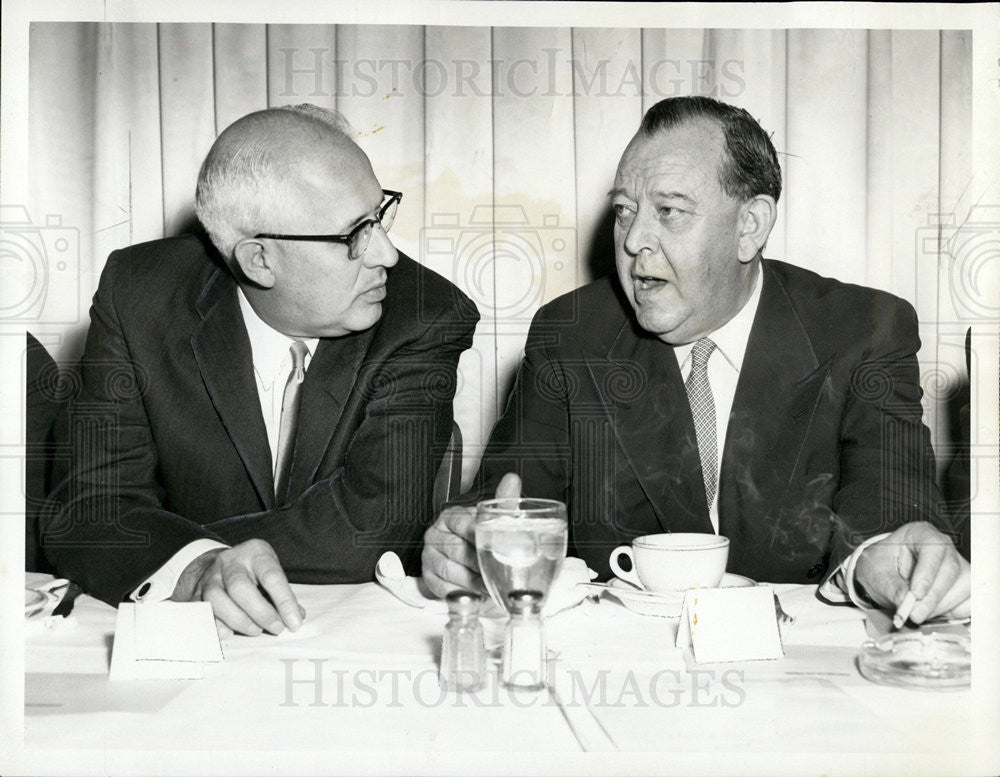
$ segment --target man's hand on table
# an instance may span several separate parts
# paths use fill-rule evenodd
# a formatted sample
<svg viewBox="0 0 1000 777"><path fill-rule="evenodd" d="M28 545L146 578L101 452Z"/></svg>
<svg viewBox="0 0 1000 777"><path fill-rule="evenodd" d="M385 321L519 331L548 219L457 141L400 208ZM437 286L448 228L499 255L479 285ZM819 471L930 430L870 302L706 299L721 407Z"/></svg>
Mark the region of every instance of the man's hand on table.
<svg viewBox="0 0 1000 777"><path fill-rule="evenodd" d="M476 554L474 533L476 512L475 507L453 507L444 510L426 533L422 558L422 577L425 585L435 596L444 597L452 590L461 589L485 593L485 587L480 573ZM501 479L496 491L496 498L515 498L521 496L521 480L515 473L508 473Z"/></svg>
<svg viewBox="0 0 1000 777"><path fill-rule="evenodd" d="M220 636L228 636L235 632L255 636L266 630L276 635L286 627L295 632L301 625L306 613L297 601L272 547L264 540L252 539L230 548L217 548L204 553L189 564L179 578L172 599L178 601L208 601L212 606Z"/></svg>
<svg viewBox="0 0 1000 777"><path fill-rule="evenodd" d="M965 618L971 614L970 599L970 565L958 552L949 538L928 523L916 522L904 525L885 538L872 544L862 552L855 569L855 578L870 598L882 607L892 610L898 609L910 590L917 602L908 616L916 625L938 616Z"/></svg>

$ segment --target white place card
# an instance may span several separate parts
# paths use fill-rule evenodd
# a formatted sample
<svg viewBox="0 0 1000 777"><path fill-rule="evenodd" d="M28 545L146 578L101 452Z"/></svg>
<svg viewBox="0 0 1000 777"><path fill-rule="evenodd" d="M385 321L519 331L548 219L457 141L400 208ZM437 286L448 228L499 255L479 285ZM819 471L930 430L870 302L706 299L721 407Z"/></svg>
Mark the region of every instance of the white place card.
<svg viewBox="0 0 1000 777"><path fill-rule="evenodd" d="M784 657L775 610L773 590L769 585L743 588L692 589L686 592L675 644L679 647L692 646L696 663L708 663L776 659Z"/></svg>
<svg viewBox="0 0 1000 777"><path fill-rule="evenodd" d="M199 679L204 677L204 663L223 661L223 656L211 605L206 602L164 602L142 604L124 603L119 605L118 609L110 672L110 680L153 679Z"/></svg>

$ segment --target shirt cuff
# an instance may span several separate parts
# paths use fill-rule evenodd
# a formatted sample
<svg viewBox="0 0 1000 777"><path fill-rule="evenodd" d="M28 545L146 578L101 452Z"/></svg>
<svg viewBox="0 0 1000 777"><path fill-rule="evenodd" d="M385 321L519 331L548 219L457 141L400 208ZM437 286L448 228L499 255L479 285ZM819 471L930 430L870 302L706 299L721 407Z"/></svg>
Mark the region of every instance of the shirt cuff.
<svg viewBox="0 0 1000 777"><path fill-rule="evenodd" d="M132 592L129 597L131 601L142 603L154 603L163 601L169 598L173 593L180 576L190 563L203 554L216 548L225 548L229 546L211 539L203 538L191 542L180 549L161 567Z"/></svg>
<svg viewBox="0 0 1000 777"><path fill-rule="evenodd" d="M854 550L827 579L820 587L818 593L825 599L833 603L845 603L849 602L862 609L872 609L872 604L858 594L855 587L855 569L862 552L871 545L888 537L890 533L883 533L867 539Z"/></svg>

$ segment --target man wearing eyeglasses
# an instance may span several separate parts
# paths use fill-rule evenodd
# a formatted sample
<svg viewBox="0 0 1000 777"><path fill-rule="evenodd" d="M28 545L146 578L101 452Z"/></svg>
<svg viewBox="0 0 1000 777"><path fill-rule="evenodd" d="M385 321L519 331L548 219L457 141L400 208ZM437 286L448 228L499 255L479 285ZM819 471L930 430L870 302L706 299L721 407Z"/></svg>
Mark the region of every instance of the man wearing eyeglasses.
<svg viewBox="0 0 1000 777"><path fill-rule="evenodd" d="M387 235L403 195L380 188L369 161L337 114L308 105L258 111L237 121L218 137L202 166L197 185L197 211L215 249L194 235L155 241L117 251L109 257L93 302L79 397L75 404L73 473L61 494L66 509L46 527L42 544L58 571L104 601L205 600L211 602L221 633L257 634L298 628L304 615L288 583L351 583L371 580L376 559L386 550L398 551L413 574L418 569L422 533L430 522L432 482L450 435L457 359L470 346L478 314L474 305L449 282L397 252Z"/></svg>

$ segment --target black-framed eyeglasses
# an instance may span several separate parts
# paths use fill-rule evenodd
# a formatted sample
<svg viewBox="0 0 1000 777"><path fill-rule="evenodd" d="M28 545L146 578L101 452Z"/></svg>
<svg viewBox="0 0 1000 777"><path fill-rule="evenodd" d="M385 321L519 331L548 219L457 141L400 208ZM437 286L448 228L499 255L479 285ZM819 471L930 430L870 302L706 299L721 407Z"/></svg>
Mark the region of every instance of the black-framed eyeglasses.
<svg viewBox="0 0 1000 777"><path fill-rule="evenodd" d="M346 234L315 235L301 235L262 233L256 234L255 238L299 241L344 243L348 245L348 252L350 260L357 260L364 254L369 244L374 225L378 223L385 232L389 231L394 221L398 206L403 195L400 191L382 190L384 200L379 209L376 218L370 218L363 221Z"/></svg>

